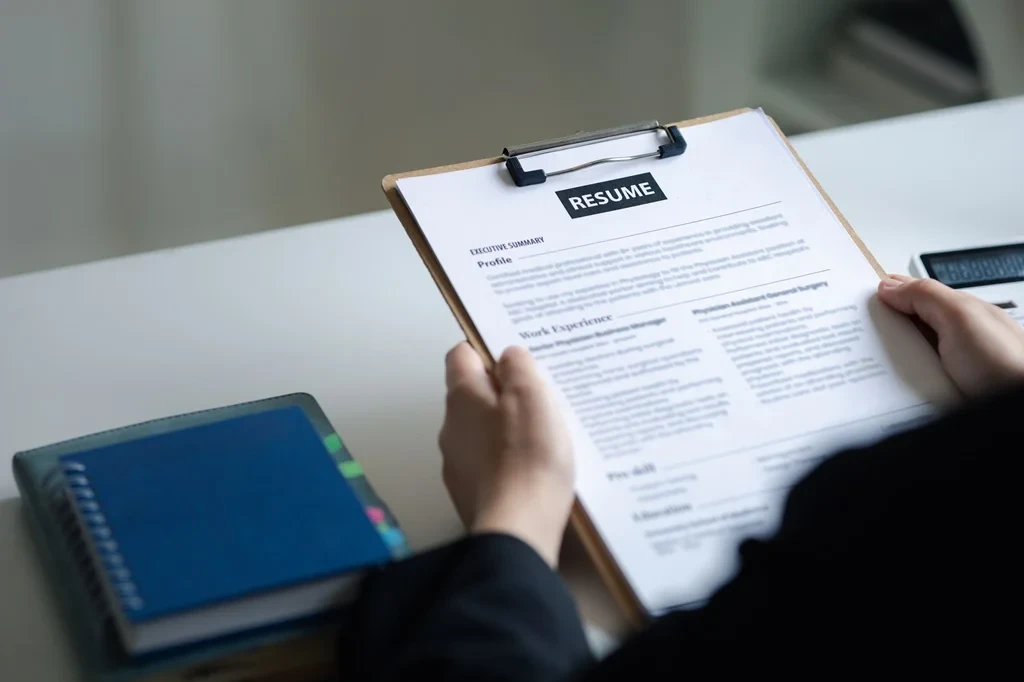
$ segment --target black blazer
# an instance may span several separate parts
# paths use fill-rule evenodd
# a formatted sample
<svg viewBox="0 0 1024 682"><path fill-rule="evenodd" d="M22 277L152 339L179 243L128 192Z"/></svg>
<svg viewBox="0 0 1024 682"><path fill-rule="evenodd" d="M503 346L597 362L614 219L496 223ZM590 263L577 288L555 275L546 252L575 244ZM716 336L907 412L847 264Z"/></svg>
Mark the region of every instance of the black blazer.
<svg viewBox="0 0 1024 682"><path fill-rule="evenodd" d="M740 545L742 570L701 609L668 615L628 641L605 660L595 661L587 645L575 605L562 580L522 541L503 535L472 536L402 562L368 580L340 641L344 679L379 681L433 679L466 682L651 679L652 674L682 680L744 672L832 678L945 673L975 678L1019 676L1019 642L1022 520L1024 391L1013 391L970 406L929 425L866 448L842 452L824 462L790 492L781 528L771 540Z"/></svg>

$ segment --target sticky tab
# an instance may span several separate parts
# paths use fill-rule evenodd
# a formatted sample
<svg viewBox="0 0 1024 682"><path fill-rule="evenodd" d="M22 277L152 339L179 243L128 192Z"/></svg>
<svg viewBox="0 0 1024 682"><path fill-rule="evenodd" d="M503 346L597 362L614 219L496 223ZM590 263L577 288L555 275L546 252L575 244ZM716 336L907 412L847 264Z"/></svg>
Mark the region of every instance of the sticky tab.
<svg viewBox="0 0 1024 682"><path fill-rule="evenodd" d="M345 478L354 478L363 476L364 472L360 463L354 460L350 460L339 463L339 469Z"/></svg>
<svg viewBox="0 0 1024 682"><path fill-rule="evenodd" d="M339 452L342 448L342 443L340 438L336 433L332 433L324 438L324 444L327 450L332 454Z"/></svg>
<svg viewBox="0 0 1024 682"><path fill-rule="evenodd" d="M384 523L385 519L385 512L380 508L371 506L366 509L367 514L371 522L374 524Z"/></svg>
<svg viewBox="0 0 1024 682"><path fill-rule="evenodd" d="M385 543L390 547L394 547L402 545L405 543L404 535L401 530L395 528L391 528L381 534Z"/></svg>

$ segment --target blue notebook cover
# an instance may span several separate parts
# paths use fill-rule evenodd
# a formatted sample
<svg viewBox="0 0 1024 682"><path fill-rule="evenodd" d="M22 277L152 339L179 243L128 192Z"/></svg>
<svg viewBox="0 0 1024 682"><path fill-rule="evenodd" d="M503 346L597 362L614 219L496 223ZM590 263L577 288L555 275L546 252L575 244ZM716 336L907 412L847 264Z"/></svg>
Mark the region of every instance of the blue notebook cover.
<svg viewBox="0 0 1024 682"><path fill-rule="evenodd" d="M48 445L15 455L13 462L14 475L24 503L24 512L61 611L63 624L80 662L83 678L100 682L134 682L153 679L184 682L294 679L299 680L333 679L338 672L336 629L346 612L284 623L135 656L125 651L90 555L86 550L76 517L99 512L99 498L76 500L97 503L72 509L68 493L68 477L60 463L81 461L86 454L112 449L116 445L131 445L120 452L126 459L129 452L137 462L126 462L123 470L114 472L113 481L120 489L138 468L171 466L166 463L154 465L141 444L200 427L226 424L242 418L299 409L310 424L320 448L328 454L330 474L321 482L340 481L348 486L337 488L341 496L353 495L361 507L358 523L370 522L394 561L412 552L388 506L379 496L314 398L306 393L295 393L132 425ZM170 477L162 478L154 494L176 506L188 501L181 488L174 494ZM231 470L229 481L254 473L243 468ZM285 486L275 487L276 505L284 498ZM337 531L349 519L335 519L333 529ZM253 499L244 508L253 522ZM151 507L156 498L146 495L145 505ZM180 469L166 474L187 476ZM119 565L127 570L128 558Z"/></svg>
<svg viewBox="0 0 1024 682"><path fill-rule="evenodd" d="M388 547L301 408L291 406L73 454L61 458L84 518L90 521L97 545L101 547L107 571L114 576L125 618L135 623L384 563L392 558Z"/></svg>

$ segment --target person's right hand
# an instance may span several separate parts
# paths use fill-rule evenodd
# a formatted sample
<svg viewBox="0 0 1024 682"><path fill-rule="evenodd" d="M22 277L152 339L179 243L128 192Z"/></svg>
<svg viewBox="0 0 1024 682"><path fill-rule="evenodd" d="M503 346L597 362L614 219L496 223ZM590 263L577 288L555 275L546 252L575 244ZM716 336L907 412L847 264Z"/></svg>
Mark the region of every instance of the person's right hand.
<svg viewBox="0 0 1024 682"><path fill-rule="evenodd" d="M901 275L892 275L879 284L878 297L889 306L907 315L915 315L936 333L941 362L948 375L967 397L977 397L1024 381L1024 331L1005 311L970 294L952 289L935 280L914 278Z"/></svg>

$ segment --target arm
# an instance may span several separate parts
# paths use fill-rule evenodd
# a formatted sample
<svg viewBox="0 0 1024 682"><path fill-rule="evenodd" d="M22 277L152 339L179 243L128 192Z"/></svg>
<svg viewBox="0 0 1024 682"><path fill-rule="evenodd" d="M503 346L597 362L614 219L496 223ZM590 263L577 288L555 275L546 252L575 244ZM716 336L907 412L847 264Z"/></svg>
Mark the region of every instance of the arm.
<svg viewBox="0 0 1024 682"><path fill-rule="evenodd" d="M937 671L960 662L976 667L998 661L1000 653L1015 651L1010 628L998 622L1000 612L1015 613L1021 605L1016 548L1021 461L1016 455L1020 416L1024 414L1024 388L979 401L933 424L865 448L843 452L825 462L790 492L780 530L768 541L748 541L740 547L742 570L698 611L668 615L598 665L586 682L625 680L641 666L646 673L713 670L716 677L756 666L761 674L773 669L828 678L836 671L867 665L877 674L885 658Z"/></svg>
<svg viewBox="0 0 1024 682"><path fill-rule="evenodd" d="M366 583L342 641L341 660L346 677L370 681L423 679L434 674L447 681L500 682L561 680L589 662L591 656L573 600L554 568L573 499L573 464L571 442L537 376L532 358L517 348L503 355L492 378L479 357L467 344L460 344L447 357L448 410L440 438L446 486L471 535L460 541L394 565Z"/></svg>
<svg viewBox="0 0 1024 682"><path fill-rule="evenodd" d="M352 618L353 628L342 636L341 660L346 678L367 681L434 679L480 682L561 680L591 660L589 650L573 600L558 574L526 543L512 535L484 532L402 562L367 582Z"/></svg>
<svg viewBox="0 0 1024 682"><path fill-rule="evenodd" d="M937 283L897 276L881 284L879 297L897 310L916 316L935 332L943 367L972 403L939 421L870 446L843 452L826 461L790 491L780 530L768 541L750 541L741 546L741 571L700 610L667 616L595 668L587 682L625 679L640 666L648 672L696 671L712 665L717 676L739 668L782 668L829 677L827 671L868 665L874 675L887 656L916 667L947 671L958 661L976 667L998 661L1000 652L1013 651L1010 630L1000 622L999 612L1016 613L1021 605L1016 544L1020 471L1019 423L1024 413L1024 333L1003 311Z"/></svg>

